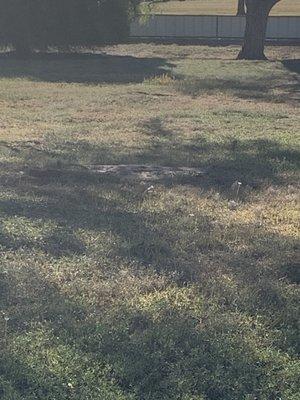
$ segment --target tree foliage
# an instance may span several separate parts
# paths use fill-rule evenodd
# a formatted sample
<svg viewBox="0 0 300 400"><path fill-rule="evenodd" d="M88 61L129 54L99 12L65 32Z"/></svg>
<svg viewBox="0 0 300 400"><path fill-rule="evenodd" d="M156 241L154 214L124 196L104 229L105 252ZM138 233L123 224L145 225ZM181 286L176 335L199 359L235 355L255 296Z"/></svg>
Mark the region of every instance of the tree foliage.
<svg viewBox="0 0 300 400"><path fill-rule="evenodd" d="M137 9L139 0L0 0L0 44L12 46L19 52L25 52L35 49L44 49L50 46L57 46L92 45L107 42L115 42L124 40L128 35L130 21Z"/></svg>

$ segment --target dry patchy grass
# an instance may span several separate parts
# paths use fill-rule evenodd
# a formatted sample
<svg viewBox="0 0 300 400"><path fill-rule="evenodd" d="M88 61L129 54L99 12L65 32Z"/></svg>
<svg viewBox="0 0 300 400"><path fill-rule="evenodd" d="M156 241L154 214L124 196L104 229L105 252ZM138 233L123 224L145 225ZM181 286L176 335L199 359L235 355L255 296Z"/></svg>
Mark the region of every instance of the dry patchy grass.
<svg viewBox="0 0 300 400"><path fill-rule="evenodd" d="M0 308L1 354L0 365L0 398L6 400L97 400L204 400L279 399L296 400L299 389L297 378L299 374L299 266L297 261L299 222L299 68L297 48L268 47L271 62L233 62L237 47L150 45L109 46L100 54L73 56L39 56L23 62L4 56L0 59ZM207 175L157 181L149 191L150 183L93 174L84 167L91 164L115 164L119 163L193 167L204 169ZM243 183L238 192L236 181Z"/></svg>

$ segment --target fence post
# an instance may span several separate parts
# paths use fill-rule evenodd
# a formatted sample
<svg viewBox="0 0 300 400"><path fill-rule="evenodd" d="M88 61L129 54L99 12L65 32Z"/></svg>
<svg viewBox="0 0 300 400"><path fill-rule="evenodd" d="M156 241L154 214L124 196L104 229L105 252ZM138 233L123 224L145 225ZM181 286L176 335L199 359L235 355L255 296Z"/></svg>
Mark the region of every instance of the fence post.
<svg viewBox="0 0 300 400"><path fill-rule="evenodd" d="M220 38L219 37L219 16L216 16L216 39Z"/></svg>

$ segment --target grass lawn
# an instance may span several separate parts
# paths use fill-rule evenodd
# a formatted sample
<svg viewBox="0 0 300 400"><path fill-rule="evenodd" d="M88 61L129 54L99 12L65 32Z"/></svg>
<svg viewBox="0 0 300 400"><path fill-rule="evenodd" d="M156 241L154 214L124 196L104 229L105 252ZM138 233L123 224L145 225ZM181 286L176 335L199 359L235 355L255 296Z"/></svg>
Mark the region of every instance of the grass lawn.
<svg viewBox="0 0 300 400"><path fill-rule="evenodd" d="M170 0L170 1L159 3L153 7L153 12L168 14L178 14L189 15L187 14L205 15L216 14L235 15L237 8L237 0L192 0L176 1ZM296 0L282 0L271 10L271 15L283 15L285 16L300 15L300 1Z"/></svg>
<svg viewBox="0 0 300 400"><path fill-rule="evenodd" d="M97 54L37 56L31 60L21 61L4 55L0 57L0 399L5 400L299 400L299 264L296 257L299 251L299 60L299 47L268 47L269 62L234 61L239 47L215 47L141 44L110 46ZM152 180L92 173L87 167L100 164L149 164L174 167L195 167L205 171L205 175Z"/></svg>

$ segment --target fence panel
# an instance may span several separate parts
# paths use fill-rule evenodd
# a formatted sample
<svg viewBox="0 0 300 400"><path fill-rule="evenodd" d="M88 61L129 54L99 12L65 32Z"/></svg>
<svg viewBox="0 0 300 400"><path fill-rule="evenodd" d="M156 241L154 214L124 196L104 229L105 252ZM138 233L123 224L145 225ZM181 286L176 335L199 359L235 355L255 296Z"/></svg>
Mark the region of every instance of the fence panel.
<svg viewBox="0 0 300 400"><path fill-rule="evenodd" d="M216 36L216 16L202 16L199 20L199 16L159 15L154 15L149 17L146 21L141 20L139 21L134 21L131 26L131 36L134 37L206 37L208 38Z"/></svg>
<svg viewBox="0 0 300 400"><path fill-rule="evenodd" d="M245 18L243 17L229 16L219 16L218 19L218 37L221 38L242 38L244 33L245 27Z"/></svg>
<svg viewBox="0 0 300 400"><path fill-rule="evenodd" d="M171 15L152 15L146 21L140 20L134 21L131 26L131 37L181 38L210 38L214 39L218 38L223 39L230 38L242 39L245 27L245 18L233 16L211 16ZM267 39L296 39L300 40L300 16L298 17L270 17L268 22L267 35Z"/></svg>
<svg viewBox="0 0 300 400"><path fill-rule="evenodd" d="M200 24L198 16L186 16L184 19L184 25L182 26L179 25L179 29L177 31L177 36L181 38L181 34L183 31L183 37L192 37L196 38L199 37L208 38L212 37L216 35L216 22L217 18L214 16L204 16L201 18L201 22ZM175 19L179 20L182 18L179 16Z"/></svg>
<svg viewBox="0 0 300 400"><path fill-rule="evenodd" d="M278 38L279 39L295 39L300 38L300 17L270 17L267 30L267 38L274 39Z"/></svg>

